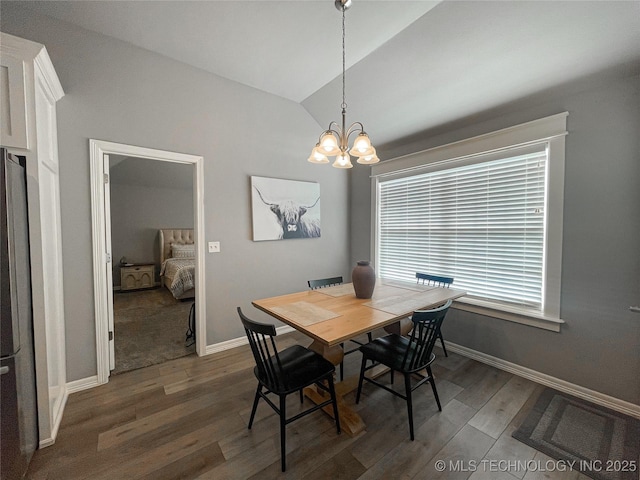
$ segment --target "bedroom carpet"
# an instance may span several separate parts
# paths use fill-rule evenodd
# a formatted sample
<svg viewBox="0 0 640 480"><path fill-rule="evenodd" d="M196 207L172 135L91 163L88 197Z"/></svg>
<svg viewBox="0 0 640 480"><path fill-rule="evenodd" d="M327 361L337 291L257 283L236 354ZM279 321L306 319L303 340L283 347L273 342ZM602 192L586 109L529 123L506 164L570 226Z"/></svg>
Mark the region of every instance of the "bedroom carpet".
<svg viewBox="0 0 640 480"><path fill-rule="evenodd" d="M195 353L195 345L186 346L185 336L188 325L189 311L194 299L181 301L175 300L167 288L156 288L148 290L128 292L114 292L114 312L115 356L116 368L112 371L112 375L164 362L168 360Z"/></svg>

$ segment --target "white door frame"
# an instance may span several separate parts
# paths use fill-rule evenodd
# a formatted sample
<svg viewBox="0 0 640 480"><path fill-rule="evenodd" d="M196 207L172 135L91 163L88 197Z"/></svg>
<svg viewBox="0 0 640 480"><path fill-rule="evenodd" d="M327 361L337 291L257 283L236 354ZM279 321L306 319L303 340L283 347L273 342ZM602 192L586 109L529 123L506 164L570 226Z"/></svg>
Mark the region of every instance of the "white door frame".
<svg viewBox="0 0 640 480"><path fill-rule="evenodd" d="M111 185L107 178L110 174L110 155L102 154L105 177L103 184L104 200L105 234L103 238L105 243L104 251L108 253L106 260L107 268L105 269L106 277L105 281L107 285L113 285L113 260L111 238L111 197L110 193ZM114 324L113 295L113 288L106 288L107 300L107 328L108 332L115 332ZM115 339L113 335L109 334L109 347L109 371L115 370Z"/></svg>
<svg viewBox="0 0 640 480"><path fill-rule="evenodd" d="M204 193L203 172L203 157L192 155L152 149L98 140L90 139L90 165L92 220L95 313L96 335L97 384L107 383L109 376L109 306L108 291L113 285L107 285L107 269L112 267L107 255L105 242L106 230L106 222L111 220L105 217L105 196L104 192L105 170L103 160L103 155L119 155L194 165L194 236L196 248L196 265L195 269L196 281L195 293L196 307L196 351L199 356L204 355L206 350L206 319L204 262L205 256L203 197Z"/></svg>

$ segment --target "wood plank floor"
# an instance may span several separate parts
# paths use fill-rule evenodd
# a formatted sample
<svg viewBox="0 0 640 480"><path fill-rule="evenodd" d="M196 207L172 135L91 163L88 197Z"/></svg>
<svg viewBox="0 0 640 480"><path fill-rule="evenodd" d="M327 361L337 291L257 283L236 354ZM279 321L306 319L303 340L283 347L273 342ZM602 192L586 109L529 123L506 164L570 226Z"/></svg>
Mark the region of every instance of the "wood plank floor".
<svg viewBox="0 0 640 480"><path fill-rule="evenodd" d="M415 441L410 442L405 402L377 387L365 383L360 404L355 406L355 391L345 398L364 418L368 428L356 436L337 435L332 419L321 412L316 412L287 426L287 472L280 473L279 432L277 415L264 403L260 402L252 431L247 428L256 382L253 373L253 361L248 345L201 358L186 357L112 377L108 384L70 395L56 442L53 446L36 451L26 478L39 479L266 479L270 478L313 479L398 479L589 480L577 471L552 471L555 464L550 458L510 437L543 388L532 382L452 353L447 358L439 354L433 369L443 408L439 413L428 384L414 393ZM308 345L310 340L296 332L277 337L281 348L296 343ZM346 375L358 372L360 357L357 353L345 358ZM291 415L301 408L296 394L292 395L287 407ZM396 387L403 384L396 376Z"/></svg>

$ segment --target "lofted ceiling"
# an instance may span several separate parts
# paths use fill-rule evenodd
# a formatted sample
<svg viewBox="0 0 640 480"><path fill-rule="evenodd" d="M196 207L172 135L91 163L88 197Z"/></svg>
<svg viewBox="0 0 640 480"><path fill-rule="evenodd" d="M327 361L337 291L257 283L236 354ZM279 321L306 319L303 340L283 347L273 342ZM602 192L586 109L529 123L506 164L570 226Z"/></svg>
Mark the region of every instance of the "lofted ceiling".
<svg viewBox="0 0 640 480"><path fill-rule="evenodd" d="M603 72L621 68L640 73L640 1L429 1L355 0L346 14L347 121L360 120L376 145L384 144ZM332 120L339 120L341 99L341 15L331 0L251 1L73 1L20 1L24 7L133 44L218 75L299 103L324 127Z"/></svg>

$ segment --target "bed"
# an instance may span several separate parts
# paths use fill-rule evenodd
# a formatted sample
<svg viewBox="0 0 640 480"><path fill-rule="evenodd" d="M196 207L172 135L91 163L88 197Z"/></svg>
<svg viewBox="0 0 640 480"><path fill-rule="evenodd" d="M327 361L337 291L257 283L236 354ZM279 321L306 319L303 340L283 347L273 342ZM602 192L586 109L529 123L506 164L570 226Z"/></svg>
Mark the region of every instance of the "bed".
<svg viewBox="0 0 640 480"><path fill-rule="evenodd" d="M159 246L161 271L160 272L162 284L168 289L176 299L180 300L195 297L195 250L193 229L159 229Z"/></svg>

